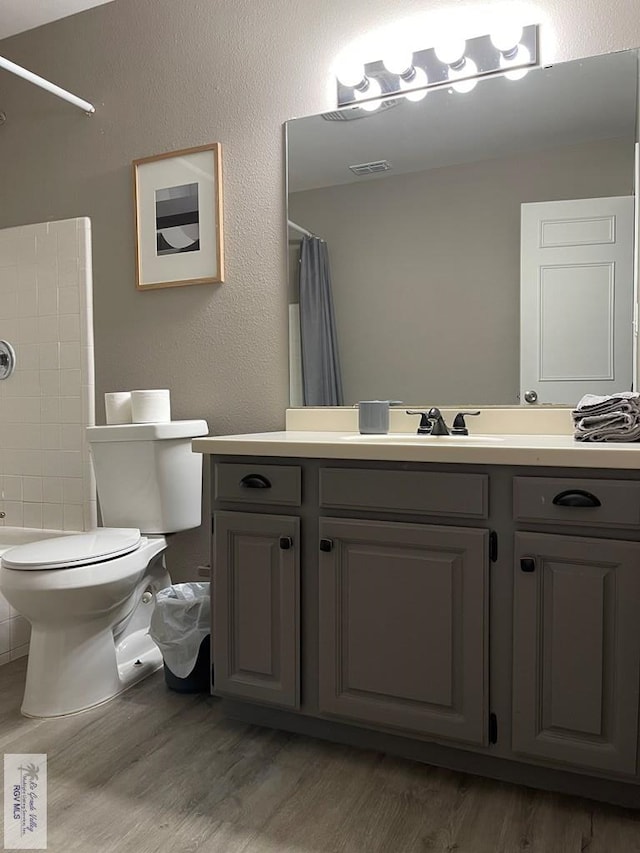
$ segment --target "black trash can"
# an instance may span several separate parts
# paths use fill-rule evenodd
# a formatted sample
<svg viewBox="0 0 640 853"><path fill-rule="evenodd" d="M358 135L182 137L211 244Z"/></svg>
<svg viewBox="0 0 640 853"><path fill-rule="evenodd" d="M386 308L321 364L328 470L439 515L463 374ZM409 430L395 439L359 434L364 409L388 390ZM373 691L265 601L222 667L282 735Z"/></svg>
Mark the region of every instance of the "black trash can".
<svg viewBox="0 0 640 853"><path fill-rule="evenodd" d="M211 680L211 638L208 634L201 643L193 670L184 678L177 677L164 661L164 675L167 686L173 691L184 693L210 692Z"/></svg>
<svg viewBox="0 0 640 853"><path fill-rule="evenodd" d="M149 634L163 654L165 681L170 689L183 693L210 692L211 679L210 584L195 582L175 585L156 592L154 609L150 623Z"/></svg>

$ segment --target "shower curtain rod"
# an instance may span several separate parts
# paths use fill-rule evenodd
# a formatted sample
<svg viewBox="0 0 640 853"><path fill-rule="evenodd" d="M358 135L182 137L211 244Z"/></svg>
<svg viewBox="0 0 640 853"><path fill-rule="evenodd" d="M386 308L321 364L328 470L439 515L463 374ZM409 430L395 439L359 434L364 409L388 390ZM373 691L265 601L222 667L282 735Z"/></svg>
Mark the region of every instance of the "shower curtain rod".
<svg viewBox="0 0 640 853"><path fill-rule="evenodd" d="M95 113L95 107L90 103L78 97L45 79L12 62L1 56L0 57L0 68L4 69L26 80L56 96L82 109L88 114Z"/></svg>
<svg viewBox="0 0 640 853"><path fill-rule="evenodd" d="M288 220L288 226L292 229L300 233L305 236L310 237L315 237L315 235L306 229L298 225L294 222L292 220Z"/></svg>

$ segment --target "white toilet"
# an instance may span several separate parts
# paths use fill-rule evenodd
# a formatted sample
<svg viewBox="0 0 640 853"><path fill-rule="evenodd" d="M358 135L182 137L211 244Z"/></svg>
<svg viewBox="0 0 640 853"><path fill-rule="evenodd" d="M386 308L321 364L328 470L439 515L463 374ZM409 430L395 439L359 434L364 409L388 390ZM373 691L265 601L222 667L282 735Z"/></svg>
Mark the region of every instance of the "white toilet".
<svg viewBox="0 0 640 853"><path fill-rule="evenodd" d="M79 712L110 699L161 666L163 657L147 633L153 605L153 593L171 583L164 564L165 534L197 527L201 522L202 455L191 452L191 439L209 432L205 420L90 427L88 433L104 527L82 534L71 534L18 546L4 552L0 564L0 589L11 605L31 622L32 630L22 714L37 717L51 717Z"/></svg>

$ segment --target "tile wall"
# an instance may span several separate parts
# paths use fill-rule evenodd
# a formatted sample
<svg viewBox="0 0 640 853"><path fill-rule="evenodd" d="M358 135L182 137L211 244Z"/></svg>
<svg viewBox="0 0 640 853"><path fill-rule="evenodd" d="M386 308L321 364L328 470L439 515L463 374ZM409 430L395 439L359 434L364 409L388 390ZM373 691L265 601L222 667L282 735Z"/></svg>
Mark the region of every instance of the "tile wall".
<svg viewBox="0 0 640 853"><path fill-rule="evenodd" d="M78 531L95 527L97 518L95 485L83 428L95 422L90 219L81 218L0 230L0 338L9 341L16 351L16 370L10 378L0 383L0 514L0 548L2 544L2 526ZM0 595L0 665L28 651L29 625Z"/></svg>

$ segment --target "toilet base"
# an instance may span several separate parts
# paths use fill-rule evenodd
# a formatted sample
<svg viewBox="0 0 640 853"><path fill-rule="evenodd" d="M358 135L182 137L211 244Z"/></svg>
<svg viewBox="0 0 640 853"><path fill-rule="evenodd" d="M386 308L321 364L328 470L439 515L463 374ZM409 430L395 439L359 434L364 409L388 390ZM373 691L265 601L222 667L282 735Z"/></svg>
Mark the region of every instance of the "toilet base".
<svg viewBox="0 0 640 853"><path fill-rule="evenodd" d="M63 704L51 705L56 697L51 694L49 686L43 684L39 690L34 687L36 676L27 679L27 687L21 709L22 716L33 718L49 718L74 715L90 710L109 701L163 667L162 654L144 630L139 630L125 639L120 645L126 648L116 648L117 680L110 679L109 688L105 690L103 681L97 692L91 683L84 685L84 690L80 679L74 678L74 697L67 695ZM31 665L33 638L29 656Z"/></svg>
<svg viewBox="0 0 640 853"><path fill-rule="evenodd" d="M25 716L39 718L56 717L79 713L104 703L150 675L163 666L163 655L147 633L155 600L149 591L156 592L172 582L161 557L165 542L157 541L152 545L156 553L133 595L120 604L117 610L93 616L75 624L32 625L25 691L21 712Z"/></svg>
<svg viewBox="0 0 640 853"><path fill-rule="evenodd" d="M116 645L110 628L95 634L95 624L74 627L55 636L50 629L40 635L35 627L32 632L25 690L21 713L26 717L45 718L75 714L104 703L145 678L163 666L163 660L160 651L143 629L133 632ZM71 654L58 655L63 647L75 649Z"/></svg>

